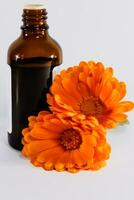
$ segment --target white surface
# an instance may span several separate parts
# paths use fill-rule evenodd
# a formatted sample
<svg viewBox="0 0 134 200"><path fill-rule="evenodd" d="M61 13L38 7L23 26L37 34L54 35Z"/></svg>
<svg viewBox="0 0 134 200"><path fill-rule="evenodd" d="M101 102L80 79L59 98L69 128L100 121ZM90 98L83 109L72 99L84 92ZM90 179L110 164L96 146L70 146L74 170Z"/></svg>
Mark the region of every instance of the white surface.
<svg viewBox="0 0 134 200"><path fill-rule="evenodd" d="M0 200L40 200L44 199L49 200L55 199L58 200L62 199L66 200L70 199L83 200L133 200L134 198L134 148L134 135L133 131L134 125L134 113L129 114L130 125L118 128L116 131L110 131L108 137L112 147L111 157L108 163L107 167L98 172L81 172L75 175L66 173L46 172L39 168L34 167L25 159L20 156L20 153L10 148L7 144L7 129L9 122L9 78L10 74L6 62L6 55L9 44L18 37L20 30L22 10L25 4L34 3L44 3L48 13L48 23L50 27L50 34L62 45L64 56L64 61L61 67L57 68L56 72L63 68L79 63L80 60L98 60L103 61L105 65L110 65L114 67L117 76L120 80L124 80L128 86L128 93L127 98L133 101L134 97L133 91L134 85L133 74L134 76L134 61L133 57L134 53L134 0L73 0L57 0L35 1L13 0L11 1L5 0L1 3L0 22L1 27L0 40L0 128Z"/></svg>

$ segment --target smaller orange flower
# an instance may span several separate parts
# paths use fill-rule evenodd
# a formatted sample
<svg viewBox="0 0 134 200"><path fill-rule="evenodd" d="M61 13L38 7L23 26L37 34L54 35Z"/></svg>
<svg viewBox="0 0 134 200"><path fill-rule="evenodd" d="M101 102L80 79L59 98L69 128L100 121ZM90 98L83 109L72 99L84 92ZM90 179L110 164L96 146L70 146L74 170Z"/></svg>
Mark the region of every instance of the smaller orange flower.
<svg viewBox="0 0 134 200"><path fill-rule="evenodd" d="M42 167L46 170L54 170L61 171L76 172L82 169L89 170L97 170L104 166L106 161L109 157L110 151L110 147L106 140L105 130L102 126L98 124L98 122L95 118L91 117L88 121L90 124L85 121L83 123L79 123L71 120L70 119L65 121L59 118L54 114L50 114L49 112L41 111L37 117L33 116L29 117L29 126L22 131L23 137L24 135L22 142L24 146L22 151L23 155L29 158L34 165Z"/></svg>
<svg viewBox="0 0 134 200"><path fill-rule="evenodd" d="M87 119L91 117L89 116L93 116L98 119L100 124L107 128L111 128L116 126L117 122L123 122L127 119L127 115L123 113L130 111L134 108L134 103L129 101L121 101L126 94L126 86L124 82L119 82L113 75L113 70L111 67L105 68L102 63L87 62L81 62L78 66L72 67L62 71L60 74L56 76L52 85L50 89L50 94L48 94L47 99L49 105L51 110L56 113L61 117L71 117L79 119L77 120L83 119Z"/></svg>

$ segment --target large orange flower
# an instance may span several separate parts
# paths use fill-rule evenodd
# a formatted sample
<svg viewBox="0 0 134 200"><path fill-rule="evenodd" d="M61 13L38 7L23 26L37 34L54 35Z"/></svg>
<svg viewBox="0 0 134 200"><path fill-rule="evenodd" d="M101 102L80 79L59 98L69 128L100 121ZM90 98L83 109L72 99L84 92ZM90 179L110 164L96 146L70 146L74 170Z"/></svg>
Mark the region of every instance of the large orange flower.
<svg viewBox="0 0 134 200"><path fill-rule="evenodd" d="M89 119L90 123L86 124L86 120L81 124L71 120L67 121L61 120L55 115L48 112L43 111L38 114L38 117L33 116L29 117L29 126L22 131L23 137L24 135L22 142L24 145L22 152L26 157L30 158L32 163L36 166L40 166L47 170L52 170L54 169L58 171L63 171L65 170L71 172L76 172L82 169L88 170L89 169L93 170L97 170L105 165L105 160L109 158L110 151L110 147L106 140L105 133L105 129L100 125L96 119L92 117Z"/></svg>
<svg viewBox="0 0 134 200"><path fill-rule="evenodd" d="M110 67L105 69L102 63L87 62L81 62L78 66L72 67L66 70L63 70L60 74L56 76L50 90L51 94L48 94L47 98L51 111L59 113L60 117L74 117L79 120L84 118L88 119L91 116L95 116L104 127L109 128L115 127L117 122L122 122L126 120L128 116L123 112L127 112L134 108L134 103L127 101L121 101L126 94L126 86L124 82L119 82L113 75L113 69Z"/></svg>

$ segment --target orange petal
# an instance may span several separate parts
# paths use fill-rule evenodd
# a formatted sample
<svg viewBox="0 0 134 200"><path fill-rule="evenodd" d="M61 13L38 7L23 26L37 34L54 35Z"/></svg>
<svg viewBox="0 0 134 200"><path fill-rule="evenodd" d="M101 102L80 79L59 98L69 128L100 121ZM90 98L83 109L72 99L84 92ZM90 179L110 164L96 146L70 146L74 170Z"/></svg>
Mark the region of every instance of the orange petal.
<svg viewBox="0 0 134 200"><path fill-rule="evenodd" d="M101 83L102 87L108 82L106 81L109 81L112 77L113 73L113 69L110 67L108 68L106 68L103 74Z"/></svg>
<svg viewBox="0 0 134 200"><path fill-rule="evenodd" d="M89 149L87 150L90 151L90 148L89 147L93 148L92 147L97 145L96 137L93 135L84 135L83 140L83 146L85 146L86 148L86 144Z"/></svg>
<svg viewBox="0 0 134 200"><path fill-rule="evenodd" d="M96 86L92 77L87 77L87 84L90 90L93 92L95 91L95 86Z"/></svg>
<svg viewBox="0 0 134 200"><path fill-rule="evenodd" d="M119 101L120 97L120 93L115 89L114 89L111 94L109 98L105 101L105 103L108 108L114 106L115 106L115 103L116 105Z"/></svg>
<svg viewBox="0 0 134 200"><path fill-rule="evenodd" d="M81 96L74 87L72 89L72 84L70 87L71 81L72 80L65 78L60 82L62 83L58 82L56 82L58 83L54 82L51 88L51 92L55 95L58 94L56 95L61 95L59 96L63 98L61 99L64 99L65 103L69 104L69 103L74 106L74 108L77 104L78 99L81 99ZM69 102L68 101L69 99Z"/></svg>
<svg viewBox="0 0 134 200"><path fill-rule="evenodd" d="M90 75L90 73L94 73L94 71L96 67L96 63L94 61L90 61L89 60L88 65L89 70L88 75ZM85 70L84 71L85 73Z"/></svg>
<svg viewBox="0 0 134 200"><path fill-rule="evenodd" d="M30 135L35 138L38 139L46 139L44 140L53 139L59 138L57 137L60 135L55 132L47 129L39 128L35 128L31 130Z"/></svg>
<svg viewBox="0 0 134 200"><path fill-rule="evenodd" d="M112 76L113 72L112 68L107 68L106 70L105 68L105 72L104 70L100 77L100 81L96 84L95 91L95 95L98 96L105 86L106 85L111 82L110 81L110 80Z"/></svg>
<svg viewBox="0 0 134 200"><path fill-rule="evenodd" d="M34 156L31 160L31 162L34 166L38 167L42 167L42 164L38 162L36 158Z"/></svg>
<svg viewBox="0 0 134 200"><path fill-rule="evenodd" d="M73 168L68 168L67 171L71 173L76 173L80 171L79 169Z"/></svg>
<svg viewBox="0 0 134 200"><path fill-rule="evenodd" d="M47 96L47 102L49 105L53 105L54 103L54 99L52 95L48 93Z"/></svg>
<svg viewBox="0 0 134 200"><path fill-rule="evenodd" d="M80 147L79 151L81 152L83 156L87 156L85 157L86 161L89 160L87 161L92 160L94 153L94 149L93 149L96 144L96 141L95 136L94 138L90 139L92 138L89 138L84 139L83 143ZM87 140L89 139L90 141Z"/></svg>
<svg viewBox="0 0 134 200"><path fill-rule="evenodd" d="M44 163L43 167L44 169L49 171L54 169L53 163L48 161L49 162Z"/></svg>
<svg viewBox="0 0 134 200"><path fill-rule="evenodd" d="M130 101L125 101L118 103L116 107L114 108L113 112L122 113L123 112L127 112L133 109L134 107L134 103Z"/></svg>
<svg viewBox="0 0 134 200"><path fill-rule="evenodd" d="M101 124L106 128L115 128L116 126L116 122L113 120L107 117L102 120L101 118L100 124Z"/></svg>
<svg viewBox="0 0 134 200"><path fill-rule="evenodd" d="M34 139L30 134L26 134L24 137L24 141L25 143L29 143L33 141L34 141Z"/></svg>
<svg viewBox="0 0 134 200"><path fill-rule="evenodd" d="M22 135L24 136L30 132L30 129L28 128L24 128L22 131Z"/></svg>
<svg viewBox="0 0 134 200"><path fill-rule="evenodd" d="M36 122L36 117L34 116L29 116L28 119L29 122L32 121Z"/></svg>
<svg viewBox="0 0 134 200"><path fill-rule="evenodd" d="M73 106L75 105L72 105L70 100L67 98L62 96L56 95L54 96L55 100L55 101L58 105L59 106L64 109L66 109L70 111L73 111ZM76 104L75 106L77 106ZM77 107L76 108L77 110Z"/></svg>
<svg viewBox="0 0 134 200"><path fill-rule="evenodd" d="M77 101L77 105L78 103L78 102L82 100L82 98L86 98L90 95L90 91L86 84L85 84L81 82L79 82L78 86L78 90L82 97L79 101Z"/></svg>
<svg viewBox="0 0 134 200"><path fill-rule="evenodd" d="M124 82L120 82L119 85L120 83L119 93L120 91L120 101L126 94L126 86Z"/></svg>
<svg viewBox="0 0 134 200"><path fill-rule="evenodd" d="M50 149L55 147L59 144L54 140L39 140L41 141L35 140L37 141L34 141L28 144L28 149L29 153L31 156L34 155L38 154L39 152L44 151L48 149Z"/></svg>
<svg viewBox="0 0 134 200"><path fill-rule="evenodd" d="M79 64L79 68L80 66L83 70L81 71L84 71L85 74L88 75L89 69L89 64L87 62L83 61L82 60Z"/></svg>
<svg viewBox="0 0 134 200"><path fill-rule="evenodd" d="M74 162L77 167L80 168L87 164L87 160L88 160L87 156L79 150L74 150L73 152L73 156L72 154Z"/></svg>
<svg viewBox="0 0 134 200"><path fill-rule="evenodd" d="M112 119L118 122L122 122L127 120L127 115L123 114L120 114L116 113L118 114L113 114L109 117Z"/></svg>
<svg viewBox="0 0 134 200"><path fill-rule="evenodd" d="M82 99L81 95L78 91L77 89L77 85L75 85L72 83L72 79L65 78L62 80L62 84L65 91L67 93L72 97L75 99L75 103L76 103Z"/></svg>
<svg viewBox="0 0 134 200"><path fill-rule="evenodd" d="M47 94L47 103L52 106L49 107L51 111L61 112L65 110L64 108L59 106L56 102L53 96L49 94Z"/></svg>
<svg viewBox="0 0 134 200"><path fill-rule="evenodd" d="M110 157L109 156L111 149L110 145L105 143L103 146L99 146L96 148L95 155L94 155L96 160L99 161L106 160Z"/></svg>
<svg viewBox="0 0 134 200"><path fill-rule="evenodd" d="M87 77L86 77L84 72L81 72L79 75L79 81L84 82L86 83Z"/></svg>
<svg viewBox="0 0 134 200"><path fill-rule="evenodd" d="M102 63L98 62L97 64L96 62L95 68L96 66L94 73L94 77L96 84L100 85L100 82L102 78L102 76L104 72L104 67Z"/></svg>
<svg viewBox="0 0 134 200"><path fill-rule="evenodd" d="M60 159L57 159L55 166L56 170L60 171L58 170L62 168L63 169L67 168L65 167L69 165L73 166L73 163L71 157L71 152L69 151L64 151L64 153L58 158Z"/></svg>
<svg viewBox="0 0 134 200"><path fill-rule="evenodd" d="M60 133L64 131L67 127L70 128L69 124L67 125L63 123L59 125L54 123L51 119L50 121L47 121L43 123L42 127L48 130L53 133Z"/></svg>
<svg viewBox="0 0 134 200"><path fill-rule="evenodd" d="M22 154L26 157L30 156L29 155L28 146L26 143L22 150Z"/></svg>
<svg viewBox="0 0 134 200"><path fill-rule="evenodd" d="M106 162L104 161L97 162L99 161L95 162L94 162L90 168L92 170L98 170L104 167L105 165L106 167Z"/></svg>
<svg viewBox="0 0 134 200"><path fill-rule="evenodd" d="M100 95L99 95L101 100L103 100L101 101L105 103L106 99L111 95L112 91L112 86L110 82L109 82L106 84L105 85L100 91Z"/></svg>
<svg viewBox="0 0 134 200"><path fill-rule="evenodd" d="M59 146L56 146L56 147L49 149L46 150L39 153L37 157L37 161L41 163L50 162L54 164L52 165L54 165L58 158L64 153L63 149Z"/></svg>

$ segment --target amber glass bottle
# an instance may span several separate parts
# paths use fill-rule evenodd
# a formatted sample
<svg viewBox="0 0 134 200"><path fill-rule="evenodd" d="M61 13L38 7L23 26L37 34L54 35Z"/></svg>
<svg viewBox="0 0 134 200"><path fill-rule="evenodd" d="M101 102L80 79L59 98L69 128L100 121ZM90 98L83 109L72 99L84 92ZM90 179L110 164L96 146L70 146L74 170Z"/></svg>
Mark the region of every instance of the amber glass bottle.
<svg viewBox="0 0 134 200"><path fill-rule="evenodd" d="M8 50L8 63L11 68L11 77L12 109L12 131L8 135L8 139L9 143L12 147L16 149L21 150L23 146L21 142L22 136L21 132L24 127L27 127L28 123L27 117L31 115L36 115L41 110L48 110L48 106L46 100L46 95L52 82L52 71L54 67L61 64L62 60L62 52L60 47L56 41L49 36L48 31L48 26L46 22L47 17L47 13L45 9L42 5L29 5L24 7L23 14L23 24L21 28L22 30L20 37L11 44Z"/></svg>

